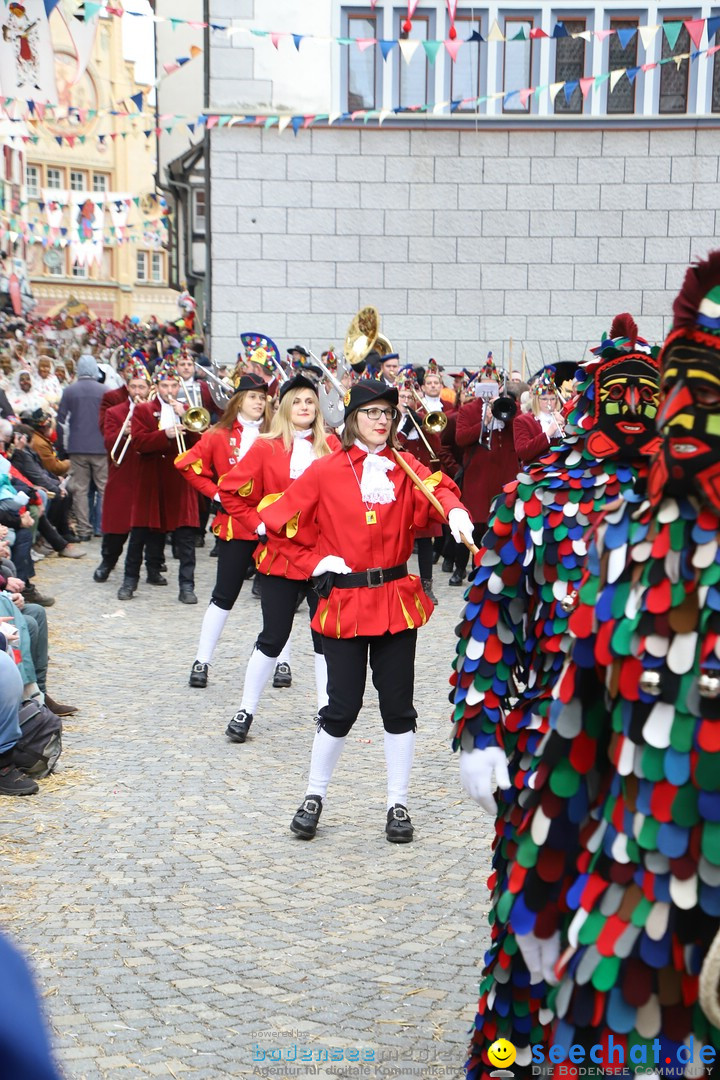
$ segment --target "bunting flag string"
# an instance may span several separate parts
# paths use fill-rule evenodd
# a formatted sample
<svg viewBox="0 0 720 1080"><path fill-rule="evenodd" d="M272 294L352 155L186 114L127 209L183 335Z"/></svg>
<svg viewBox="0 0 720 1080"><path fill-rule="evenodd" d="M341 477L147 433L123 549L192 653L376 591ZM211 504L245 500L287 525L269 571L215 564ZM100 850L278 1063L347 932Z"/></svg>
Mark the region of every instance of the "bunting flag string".
<svg viewBox="0 0 720 1080"><path fill-rule="evenodd" d="M512 99L517 96L524 107L531 97L538 98L547 92L552 103L562 90L568 102L578 86L585 99L607 81L613 91L624 76L632 83L640 73L670 63L694 62L701 58L709 58L720 50L720 44L627 68L601 72L576 80L559 81L541 85L503 90L478 96L378 109L364 109L347 112L301 114L184 114L131 112L127 109L100 109L80 110L72 106L63 110L22 99L0 98L0 108L7 110L7 120L25 126L31 133L8 134L7 139L35 144L42 139L53 139L60 145L82 145L89 139L96 139L101 145L104 141L143 136L147 139L173 130L179 125L185 125L192 134L198 126L205 125L207 129L246 125L262 126L268 129L276 126L281 133L289 126L295 133L314 124L361 121L366 124L375 119L381 126L390 116L424 113L440 114L445 108L453 112L463 108L471 110L491 101ZM130 119L130 130L77 135L73 134L60 135L38 129L39 123L82 122L101 118ZM398 44L405 59L419 47L437 44L439 51L440 43L400 40ZM436 59L437 50L425 49L431 63ZM30 115L15 116L14 111L25 106ZM139 94L130 99L136 106ZM447 42L451 47L457 43Z"/></svg>

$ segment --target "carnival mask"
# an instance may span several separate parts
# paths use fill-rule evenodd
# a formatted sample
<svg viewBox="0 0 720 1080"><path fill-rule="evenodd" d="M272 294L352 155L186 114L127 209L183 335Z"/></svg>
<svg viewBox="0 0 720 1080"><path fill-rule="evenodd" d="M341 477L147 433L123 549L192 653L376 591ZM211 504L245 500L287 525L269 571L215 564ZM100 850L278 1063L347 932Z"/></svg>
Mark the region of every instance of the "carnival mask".
<svg viewBox="0 0 720 1080"><path fill-rule="evenodd" d="M601 364L595 374L594 385L595 414L593 427L588 436L586 446L590 455L600 459L608 457L630 459L655 453L660 443L655 426L659 394L657 361L650 355L622 355Z"/></svg>
<svg viewBox="0 0 720 1080"><path fill-rule="evenodd" d="M716 350L695 343L683 342L675 345L663 374L661 390L661 402L658 417L658 429L663 438L661 449L651 468L649 487L650 496L655 502L664 493L676 496L687 494L689 486L716 510L720 511L720 367Z"/></svg>

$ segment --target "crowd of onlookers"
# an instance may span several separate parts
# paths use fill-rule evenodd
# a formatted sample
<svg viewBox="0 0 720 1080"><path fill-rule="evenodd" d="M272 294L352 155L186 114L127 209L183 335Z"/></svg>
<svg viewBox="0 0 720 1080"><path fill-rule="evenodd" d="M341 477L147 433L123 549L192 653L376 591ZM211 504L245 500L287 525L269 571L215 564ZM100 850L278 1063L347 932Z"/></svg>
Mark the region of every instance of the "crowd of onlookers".
<svg viewBox="0 0 720 1080"><path fill-rule="evenodd" d="M49 772L60 751L61 718L76 713L75 706L61 703L48 693L48 609L56 603L42 584L43 560L54 557L78 559L86 555L82 543L100 534L100 516L103 486L102 473L93 471L87 461L106 463L105 449L92 408L88 412L71 404L78 394L98 401L105 391L124 385L117 373L117 349L162 338L162 327L155 323L140 327L131 322L60 318L28 321L0 314L0 795L32 794L39 789L35 779ZM73 454L69 441L90 452ZM72 415L73 431L67 424Z"/></svg>

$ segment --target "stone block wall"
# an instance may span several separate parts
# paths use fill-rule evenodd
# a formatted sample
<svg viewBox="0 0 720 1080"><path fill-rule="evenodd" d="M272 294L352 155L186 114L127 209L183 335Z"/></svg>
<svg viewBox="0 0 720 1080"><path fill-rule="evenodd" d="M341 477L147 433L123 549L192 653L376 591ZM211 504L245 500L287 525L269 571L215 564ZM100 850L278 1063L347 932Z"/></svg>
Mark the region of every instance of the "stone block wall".
<svg viewBox="0 0 720 1080"><path fill-rule="evenodd" d="M301 341L317 351L342 343L349 321L359 307L372 303L380 310L382 330L404 359L423 364L432 355L449 368L473 365L492 348L496 359L506 358L511 337L515 364L524 345L530 371L558 359L580 359L620 310L632 311L645 338L661 341L670 326L671 304L689 261L720 244L720 129L540 130L434 130L319 128L293 133L234 127L212 130L210 172L212 288L211 301L212 355L218 359L234 359L244 329L268 333L282 349Z"/></svg>

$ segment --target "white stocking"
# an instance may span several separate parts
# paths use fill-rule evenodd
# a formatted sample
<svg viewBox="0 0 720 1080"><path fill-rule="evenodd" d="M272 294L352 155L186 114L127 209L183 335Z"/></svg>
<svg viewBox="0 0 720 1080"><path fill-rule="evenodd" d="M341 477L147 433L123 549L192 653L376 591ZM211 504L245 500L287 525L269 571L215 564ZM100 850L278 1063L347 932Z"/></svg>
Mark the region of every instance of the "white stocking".
<svg viewBox="0 0 720 1080"><path fill-rule="evenodd" d="M415 745L415 732L411 731L399 734L384 732L384 743L387 771L387 796L388 810L396 804L407 807L409 781L413 760Z"/></svg>
<svg viewBox="0 0 720 1080"><path fill-rule="evenodd" d="M253 715L267 683L274 670L277 661L276 657L267 656L256 648L252 652L246 669L242 699L240 708Z"/></svg>
<svg viewBox="0 0 720 1080"><path fill-rule="evenodd" d="M316 733L313 745L307 792L306 795L318 795L324 798L335 767L344 747L346 737L334 737L330 735L323 729L319 729Z"/></svg>
<svg viewBox="0 0 720 1080"><path fill-rule="evenodd" d="M210 664L218 642L230 613L211 602L208 606L202 624L196 659L199 663Z"/></svg>
<svg viewBox="0 0 720 1080"><path fill-rule="evenodd" d="M276 660L276 664L285 663L289 665L291 664L291 651L290 636Z"/></svg>
<svg viewBox="0 0 720 1080"><path fill-rule="evenodd" d="M314 653L315 671L317 698L317 705L318 711L328 704L327 683L327 666L325 658L323 654Z"/></svg>

